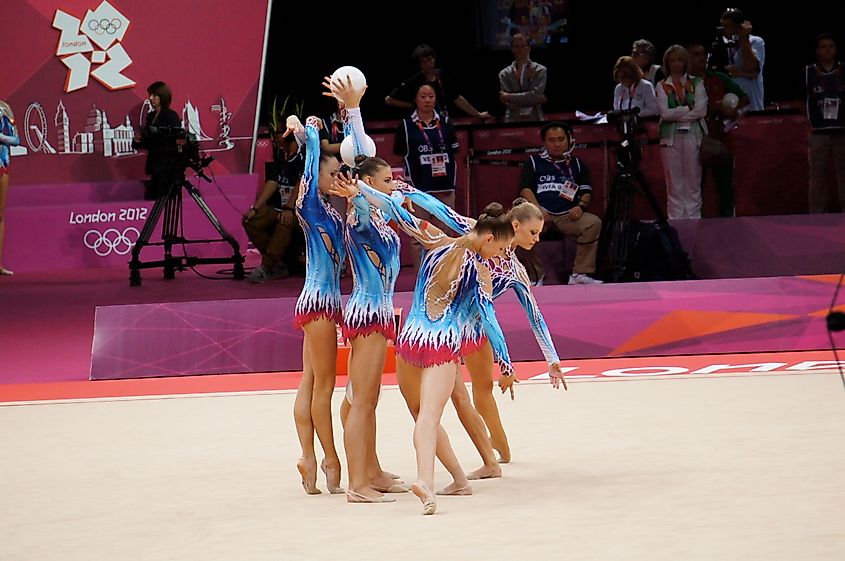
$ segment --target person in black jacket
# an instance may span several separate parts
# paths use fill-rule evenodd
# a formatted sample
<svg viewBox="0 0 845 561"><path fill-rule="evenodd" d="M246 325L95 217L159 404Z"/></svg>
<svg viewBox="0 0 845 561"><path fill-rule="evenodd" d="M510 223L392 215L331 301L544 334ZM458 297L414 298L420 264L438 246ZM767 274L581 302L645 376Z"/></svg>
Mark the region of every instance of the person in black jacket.
<svg viewBox="0 0 845 561"><path fill-rule="evenodd" d="M163 81L156 81L147 88L152 109L147 115L143 129L136 134L133 143L133 147L146 149L148 153L145 169L150 178L145 185L145 200L154 200L166 194L171 184L180 178L172 168L172 157L169 153L169 149L173 136L166 133L182 126L181 119L175 111L170 108L172 97L171 89Z"/></svg>

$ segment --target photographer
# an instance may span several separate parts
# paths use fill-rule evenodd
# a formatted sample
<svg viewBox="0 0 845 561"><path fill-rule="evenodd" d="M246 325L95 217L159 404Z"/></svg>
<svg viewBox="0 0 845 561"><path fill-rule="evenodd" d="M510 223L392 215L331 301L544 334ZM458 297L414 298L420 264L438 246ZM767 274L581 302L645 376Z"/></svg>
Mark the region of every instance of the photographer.
<svg viewBox="0 0 845 561"><path fill-rule="evenodd" d="M747 20L741 10L734 8L724 10L720 21L721 25L717 30L717 35L712 47L708 67L712 70L725 73L735 80L742 90L746 92L751 102L749 109L753 111L760 111L764 109L764 91L763 72L765 60L765 42L761 37L753 35L751 22Z"/></svg>
<svg viewBox="0 0 845 561"><path fill-rule="evenodd" d="M171 156L168 152L168 146L167 140L159 129L169 130L182 127L181 121L177 113L170 108L172 94L169 87L163 81L156 81L147 88L152 109L147 115L143 129L136 133L133 143L133 147L146 149L148 153L144 171L151 177L145 184L144 200L155 200L167 193L168 189L173 182L182 177L174 177L175 173L172 169Z"/></svg>

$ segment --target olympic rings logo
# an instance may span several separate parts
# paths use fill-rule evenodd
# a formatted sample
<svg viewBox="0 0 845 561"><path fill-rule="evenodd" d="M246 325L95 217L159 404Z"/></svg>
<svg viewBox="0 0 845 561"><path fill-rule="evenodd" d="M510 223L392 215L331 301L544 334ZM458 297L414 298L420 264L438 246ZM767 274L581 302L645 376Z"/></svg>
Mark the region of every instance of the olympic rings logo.
<svg viewBox="0 0 845 561"><path fill-rule="evenodd" d="M140 235L139 230L133 227L128 227L122 231L114 228L110 228L102 232L93 229L86 232L83 239L85 246L92 250L100 257L104 257L114 253L118 255L126 255L130 251L137 241Z"/></svg>
<svg viewBox="0 0 845 561"><path fill-rule="evenodd" d="M93 19L88 22L88 29L94 32L98 35L102 35L107 32L110 35L114 35L121 26L122 22L116 18L109 20L104 18L104 19L97 20Z"/></svg>

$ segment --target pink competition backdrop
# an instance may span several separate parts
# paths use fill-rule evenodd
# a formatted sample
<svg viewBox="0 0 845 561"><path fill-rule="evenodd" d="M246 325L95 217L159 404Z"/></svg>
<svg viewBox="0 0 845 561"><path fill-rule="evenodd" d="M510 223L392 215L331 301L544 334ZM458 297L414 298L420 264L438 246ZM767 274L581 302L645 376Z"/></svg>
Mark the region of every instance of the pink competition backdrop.
<svg viewBox="0 0 845 561"><path fill-rule="evenodd" d="M110 0L3 0L4 43L13 49L0 58L0 97L12 106L23 144L14 152L11 170L13 185L142 179L145 154L132 151L109 137L130 135L142 119L147 85L161 79L170 85L174 95L172 106L204 138L200 145L217 159L210 168L217 174L248 172L268 4L266 0L243 2L231 0ZM78 19L82 28L89 10L104 22L117 22L90 36L99 38L100 45L80 55L89 61L92 73L119 57L121 48L132 62L119 73L136 85L113 90L91 75L87 86L66 93L69 70L56 53L62 33L52 25L59 11ZM109 82L121 88L120 76ZM76 42L94 41L84 34Z"/></svg>

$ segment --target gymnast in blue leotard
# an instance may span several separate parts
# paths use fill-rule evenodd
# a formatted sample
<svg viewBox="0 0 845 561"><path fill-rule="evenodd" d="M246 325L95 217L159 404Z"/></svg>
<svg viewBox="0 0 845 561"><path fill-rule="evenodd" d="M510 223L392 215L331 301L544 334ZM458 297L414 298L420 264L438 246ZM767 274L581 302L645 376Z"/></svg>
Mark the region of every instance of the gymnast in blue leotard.
<svg viewBox="0 0 845 561"><path fill-rule="evenodd" d="M14 124L14 116L10 106L4 101L0 100L0 276L9 276L14 273L10 270L3 268L2 263L2 253L4 236L5 210L9 184L9 174L11 147L19 145L20 139Z"/></svg>
<svg viewBox="0 0 845 561"><path fill-rule="evenodd" d="M422 369L419 409L415 425L414 440L417 452L418 480L411 488L424 504L423 514L432 514L436 509L435 497L432 491L435 445L439 452L444 445L453 454L447 442L441 440L445 433L438 430L444 405L454 386L460 357L476 350L485 340L489 340L505 375L512 375L513 371L503 336L492 306L492 279L485 261L503 251L512 242L513 230L500 204L482 215L470 233L459 238L450 238L436 228L413 217L393 198L377 192L358 183L368 200L393 219L405 232L419 240L427 250L420 267L412 305L397 343L397 354L401 359ZM485 335L475 325L480 322Z"/></svg>
<svg viewBox="0 0 845 561"><path fill-rule="evenodd" d="M297 464L305 491L309 494L320 493L316 486L317 467L314 443L315 430L325 454L322 466L330 493L343 493L340 483L341 468L333 438L331 400L335 384L337 347L336 324L342 321L341 299L339 282L341 267L346 255L343 242L344 220L324 199L339 169L339 161L332 155L320 154L318 129L322 121L309 116L305 129L294 116L288 119L288 129L285 134L296 134L306 142L306 161L296 206L297 216L305 234L306 244L306 278L295 308L295 324L303 329L303 374L297 393L294 410L297 432L302 450L302 456Z"/></svg>
<svg viewBox="0 0 845 561"><path fill-rule="evenodd" d="M566 384L558 356L545 321L531 291L530 279L524 267L517 257L515 251L518 247L528 250L539 241L539 235L543 227L543 218L539 207L520 197L514 202L509 214L515 233L513 244L505 252L503 256L493 258L488 264L493 277L493 299L497 298L512 288L525 311L539 346L549 366L550 381L555 388ZM484 419L490 434L490 443L500 453L500 463L510 462L510 449L492 393L492 349L486 344L465 359L472 381L474 406ZM474 224L474 220L460 215L437 199L427 194L400 184L399 188L404 196L414 204L423 207L449 228L459 234L468 233ZM465 394L465 388L456 386L452 399L462 421L470 416L462 413L468 406L468 398ZM486 434L476 435L477 429L470 423L463 423L482 456L486 458ZM494 475L496 471L485 458L485 466L469 475L472 480L476 475L484 477L485 472ZM512 397L515 378L506 377L499 380L502 391L510 390Z"/></svg>
<svg viewBox="0 0 845 561"><path fill-rule="evenodd" d="M345 242L353 276L353 289L345 307L343 321L343 335L351 348L347 398L341 406L341 417L344 422L344 444L347 457L348 476L347 501L352 502L393 502L383 492L407 492L406 488L393 481L391 475L383 471L378 462L375 445L375 411L378 400L388 341L396 339L393 312L393 290L399 271L399 238L381 211L371 205L361 193L332 192L349 198ZM346 108L345 130L357 153L361 152L365 134L359 104L366 88L355 90L349 81L332 83L326 79L327 94L336 96ZM381 179L385 167L390 178L390 167L380 158L367 158L362 155L358 161L358 176L370 186L390 192L392 186Z"/></svg>

